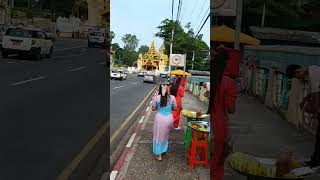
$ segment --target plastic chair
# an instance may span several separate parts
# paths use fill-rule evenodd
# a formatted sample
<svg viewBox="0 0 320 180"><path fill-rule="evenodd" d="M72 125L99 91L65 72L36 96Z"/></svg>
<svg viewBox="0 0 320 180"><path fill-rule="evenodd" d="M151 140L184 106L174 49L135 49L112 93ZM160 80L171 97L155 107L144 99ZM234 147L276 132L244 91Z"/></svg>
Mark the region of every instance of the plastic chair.
<svg viewBox="0 0 320 180"><path fill-rule="evenodd" d="M200 132L195 130L191 129L191 137L190 146L188 152L187 158L189 167L194 169L195 165L203 164L206 167L204 168L208 168L209 164L209 146L208 141L209 137L209 133ZM197 156L199 155L199 160L197 160Z"/></svg>

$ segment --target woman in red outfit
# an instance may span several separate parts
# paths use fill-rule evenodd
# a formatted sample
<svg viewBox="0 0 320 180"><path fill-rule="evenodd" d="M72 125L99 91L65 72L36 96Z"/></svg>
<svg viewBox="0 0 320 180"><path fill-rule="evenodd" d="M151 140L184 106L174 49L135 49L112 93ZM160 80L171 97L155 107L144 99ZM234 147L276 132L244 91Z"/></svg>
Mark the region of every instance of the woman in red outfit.
<svg viewBox="0 0 320 180"><path fill-rule="evenodd" d="M236 82L228 75L226 67L227 67L228 51L224 48L219 48L213 55L213 57L210 68L211 72L210 82L211 86L210 97L210 101L212 101L210 109L210 122L212 131L211 132L211 137L213 137L214 144L213 142L210 149L214 149L210 153L211 158L210 179L213 180L222 180L224 175L225 144L227 140L228 134L228 127L227 123L228 119L228 113L232 113L235 112L235 103L237 94L236 89Z"/></svg>
<svg viewBox="0 0 320 180"><path fill-rule="evenodd" d="M181 99L184 95L184 88L181 84L181 78L179 77L174 85L172 85L171 90L171 95L175 96L176 98L177 110L175 111L173 111L173 116L174 120L173 125L176 130L181 129L180 125L180 121L181 103Z"/></svg>

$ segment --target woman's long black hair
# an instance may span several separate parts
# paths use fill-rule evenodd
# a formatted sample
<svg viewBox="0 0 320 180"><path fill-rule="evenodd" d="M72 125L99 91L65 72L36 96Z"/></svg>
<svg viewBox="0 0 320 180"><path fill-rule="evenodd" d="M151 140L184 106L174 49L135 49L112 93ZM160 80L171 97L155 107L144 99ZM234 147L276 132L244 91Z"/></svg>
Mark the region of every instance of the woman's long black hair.
<svg viewBox="0 0 320 180"><path fill-rule="evenodd" d="M160 107L164 107L167 105L168 99L168 97L169 95L167 90L164 96L162 96L162 85L164 84L161 84L159 88L160 102Z"/></svg>
<svg viewBox="0 0 320 180"><path fill-rule="evenodd" d="M175 96L176 98L178 90L178 89L180 85L181 81L181 77L179 77L176 81L176 83L172 85L170 91L171 95Z"/></svg>
<svg viewBox="0 0 320 180"><path fill-rule="evenodd" d="M227 63L228 55L227 49L225 48L217 48L215 52L211 52L211 56L210 71L210 96L208 113L210 113L211 107L214 101L217 89L221 82Z"/></svg>

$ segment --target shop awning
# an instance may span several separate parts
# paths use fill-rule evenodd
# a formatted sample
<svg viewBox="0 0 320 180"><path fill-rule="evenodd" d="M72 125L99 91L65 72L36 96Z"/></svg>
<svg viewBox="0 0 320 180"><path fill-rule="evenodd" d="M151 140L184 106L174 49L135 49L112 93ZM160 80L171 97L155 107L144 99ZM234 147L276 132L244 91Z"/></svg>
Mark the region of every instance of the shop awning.
<svg viewBox="0 0 320 180"><path fill-rule="evenodd" d="M210 31L211 39L211 41L220 42L227 42L231 43L235 41L235 30L229 27L222 25L224 26L220 26L212 27ZM260 44L260 40L250 36L243 33L241 33L240 38L240 42L241 44L254 45L258 45Z"/></svg>
<svg viewBox="0 0 320 180"><path fill-rule="evenodd" d="M178 69L180 70L174 70L169 73L172 75L180 75L191 76L191 74L187 72L183 72L185 71Z"/></svg>

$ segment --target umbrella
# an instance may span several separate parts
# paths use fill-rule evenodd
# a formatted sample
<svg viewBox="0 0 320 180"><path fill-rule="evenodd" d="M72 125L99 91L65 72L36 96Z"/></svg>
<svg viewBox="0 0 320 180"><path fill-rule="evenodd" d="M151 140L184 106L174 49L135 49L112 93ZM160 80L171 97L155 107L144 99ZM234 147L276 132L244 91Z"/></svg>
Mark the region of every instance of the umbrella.
<svg viewBox="0 0 320 180"><path fill-rule="evenodd" d="M191 76L191 74L187 72L185 72L182 70L174 70L169 73L172 75L180 75Z"/></svg>
<svg viewBox="0 0 320 180"><path fill-rule="evenodd" d="M231 43L235 41L235 30L227 26L223 25L224 26L220 26L212 27L210 32L211 40L212 41L223 42L227 42ZM250 36L243 33L241 33L240 36L240 43L244 44L253 45L258 45L260 44L260 40Z"/></svg>

